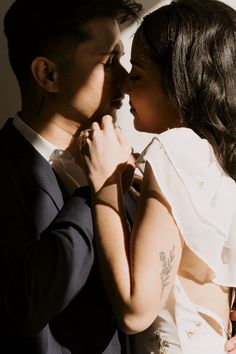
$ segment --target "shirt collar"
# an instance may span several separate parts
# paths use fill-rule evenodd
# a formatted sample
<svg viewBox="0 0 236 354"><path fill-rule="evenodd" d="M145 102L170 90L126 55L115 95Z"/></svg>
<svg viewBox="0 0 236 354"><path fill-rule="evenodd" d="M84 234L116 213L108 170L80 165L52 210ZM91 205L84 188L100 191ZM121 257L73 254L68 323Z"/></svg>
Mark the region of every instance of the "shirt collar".
<svg viewBox="0 0 236 354"><path fill-rule="evenodd" d="M31 128L16 114L13 120L13 124L15 127L30 144L46 159L57 173L63 182L68 191L72 194L75 189L83 185L87 185L87 181L83 171L80 166L75 163L72 155L67 151L62 150L53 144L49 142Z"/></svg>
<svg viewBox="0 0 236 354"><path fill-rule="evenodd" d="M30 127L20 118L18 114L16 114L13 119L13 124L15 127L30 144L48 161L50 160L50 157L53 153L58 147L53 144L49 142L40 135L37 133Z"/></svg>

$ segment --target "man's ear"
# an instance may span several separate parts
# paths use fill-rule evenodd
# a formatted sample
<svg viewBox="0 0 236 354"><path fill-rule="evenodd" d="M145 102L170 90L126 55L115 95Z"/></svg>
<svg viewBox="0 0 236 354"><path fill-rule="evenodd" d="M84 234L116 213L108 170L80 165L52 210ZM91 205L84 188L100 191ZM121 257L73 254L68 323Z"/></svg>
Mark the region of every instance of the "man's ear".
<svg viewBox="0 0 236 354"><path fill-rule="evenodd" d="M46 58L42 57L37 57L32 61L31 66L31 70L34 77L36 81L39 85L42 88L46 91L52 93L58 92L58 74L56 64Z"/></svg>

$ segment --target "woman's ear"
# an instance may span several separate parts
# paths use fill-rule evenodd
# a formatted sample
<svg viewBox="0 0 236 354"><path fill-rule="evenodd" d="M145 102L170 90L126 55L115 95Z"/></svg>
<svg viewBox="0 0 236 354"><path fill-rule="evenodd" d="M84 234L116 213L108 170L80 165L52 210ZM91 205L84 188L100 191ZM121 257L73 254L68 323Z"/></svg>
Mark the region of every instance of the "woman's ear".
<svg viewBox="0 0 236 354"><path fill-rule="evenodd" d="M53 93L58 92L58 74L56 64L46 58L42 57L37 57L32 61L31 66L31 71L34 78L40 87L44 89L46 92Z"/></svg>

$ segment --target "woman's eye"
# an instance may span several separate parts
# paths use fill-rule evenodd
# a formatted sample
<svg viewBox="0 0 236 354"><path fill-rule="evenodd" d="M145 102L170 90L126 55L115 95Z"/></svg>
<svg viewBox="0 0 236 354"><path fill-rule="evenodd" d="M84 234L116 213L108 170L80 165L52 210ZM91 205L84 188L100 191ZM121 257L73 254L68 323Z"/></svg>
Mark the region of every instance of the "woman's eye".
<svg viewBox="0 0 236 354"><path fill-rule="evenodd" d="M140 79L142 77L139 75L133 75L135 74L129 76L129 80L134 81L136 81Z"/></svg>

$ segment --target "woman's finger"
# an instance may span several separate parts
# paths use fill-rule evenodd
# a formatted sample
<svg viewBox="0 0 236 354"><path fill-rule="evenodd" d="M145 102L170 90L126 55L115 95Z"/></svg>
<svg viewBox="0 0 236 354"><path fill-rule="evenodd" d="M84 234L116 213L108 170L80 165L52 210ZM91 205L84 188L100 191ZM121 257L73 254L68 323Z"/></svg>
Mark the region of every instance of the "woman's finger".
<svg viewBox="0 0 236 354"><path fill-rule="evenodd" d="M115 132L118 140L121 145L128 145L128 142L126 138L123 134L120 128L119 127L115 127Z"/></svg>
<svg viewBox="0 0 236 354"><path fill-rule="evenodd" d="M91 130L96 131L100 131L101 129L98 123L99 122L93 122L91 125Z"/></svg>
<svg viewBox="0 0 236 354"><path fill-rule="evenodd" d="M101 128L104 130L114 130L114 125L112 116L108 115L107 115L103 116L103 117L101 121Z"/></svg>

